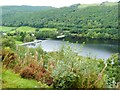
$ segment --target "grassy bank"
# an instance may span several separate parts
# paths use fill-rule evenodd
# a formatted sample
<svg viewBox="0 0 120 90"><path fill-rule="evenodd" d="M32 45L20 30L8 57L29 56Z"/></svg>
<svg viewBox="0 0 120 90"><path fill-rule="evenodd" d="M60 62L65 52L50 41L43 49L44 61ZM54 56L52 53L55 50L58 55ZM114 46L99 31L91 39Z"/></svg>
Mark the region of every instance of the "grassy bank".
<svg viewBox="0 0 120 90"><path fill-rule="evenodd" d="M21 78L22 77L18 74L13 73L13 71L12 70L2 69L2 88L48 88L48 86L44 84L43 84L40 82L38 82L34 80L25 79Z"/></svg>

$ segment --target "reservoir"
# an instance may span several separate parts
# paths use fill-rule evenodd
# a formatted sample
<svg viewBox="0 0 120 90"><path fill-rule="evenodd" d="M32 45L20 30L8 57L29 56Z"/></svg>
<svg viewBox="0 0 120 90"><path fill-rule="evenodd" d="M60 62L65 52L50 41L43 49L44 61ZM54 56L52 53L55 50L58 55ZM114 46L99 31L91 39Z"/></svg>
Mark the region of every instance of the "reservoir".
<svg viewBox="0 0 120 90"><path fill-rule="evenodd" d="M110 41L106 42L108 41L103 42L102 40L102 42L98 41L100 42L96 41L89 41L81 42L83 41L79 42L79 40L76 44L73 40L73 42L69 42L61 40L43 40L42 42L38 43L34 46L28 46L31 47L35 47L33 48L41 46L42 47L44 51L49 52L57 51L63 46L68 47L66 46L70 46L72 50L82 56L88 56L94 58L98 58L107 59L113 54L118 53L118 45L119 47L118 43L114 42L108 42Z"/></svg>

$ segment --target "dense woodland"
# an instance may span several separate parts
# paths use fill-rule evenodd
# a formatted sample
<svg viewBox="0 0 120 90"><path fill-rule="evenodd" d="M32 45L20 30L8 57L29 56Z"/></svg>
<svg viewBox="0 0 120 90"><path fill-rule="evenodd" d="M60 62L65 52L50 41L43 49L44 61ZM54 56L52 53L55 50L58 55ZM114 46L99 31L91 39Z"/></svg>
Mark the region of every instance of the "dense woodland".
<svg viewBox="0 0 120 90"><path fill-rule="evenodd" d="M65 34L65 35L73 37L85 38L98 39L120 39L118 31L118 3L102 2L104 3L98 4L93 4L89 5L77 4L67 7L58 8L43 6L3 6L2 9L2 25L5 26L13 27L28 26L36 28L39 28L36 30L39 35L40 35L41 31L40 29L43 28L56 28L58 32L57 31L57 35ZM41 38L42 37L37 35L37 38ZM45 38L44 36L43 34L43 38ZM48 36L47 34L46 36ZM50 37L51 39L51 36Z"/></svg>

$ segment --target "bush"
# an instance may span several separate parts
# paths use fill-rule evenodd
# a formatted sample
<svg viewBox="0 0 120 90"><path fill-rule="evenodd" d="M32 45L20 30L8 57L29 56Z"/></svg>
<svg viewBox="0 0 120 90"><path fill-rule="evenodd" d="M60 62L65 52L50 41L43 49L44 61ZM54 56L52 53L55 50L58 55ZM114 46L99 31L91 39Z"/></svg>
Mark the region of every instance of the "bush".
<svg viewBox="0 0 120 90"><path fill-rule="evenodd" d="M23 68L20 73L21 77L29 79L34 79L35 77L35 73L34 69L27 66Z"/></svg>
<svg viewBox="0 0 120 90"><path fill-rule="evenodd" d="M106 66L103 66L100 70L99 66L100 62L95 59L80 57L71 50L70 47L66 47L68 48L64 48L58 53L56 58L58 57L54 70L52 71L52 75L54 79L53 82L53 87L56 88L63 88L61 89L66 88L100 88L105 87L105 83L106 75L104 73ZM60 57L62 58L59 58Z"/></svg>
<svg viewBox="0 0 120 90"><path fill-rule="evenodd" d="M107 82L107 87L111 87L109 88L113 87L114 89L117 84L117 82L120 82L120 70L119 61L118 54L115 54L111 56L106 62L108 64L108 68L107 66L105 73L107 74L107 78L106 82L107 80L106 84Z"/></svg>
<svg viewBox="0 0 120 90"><path fill-rule="evenodd" d="M43 72L39 69L41 68L37 63L36 61L32 61L27 63L29 64L27 65L25 65L21 70L20 75L24 78L33 79L37 78L35 77L36 75L36 73L41 72L41 73ZM38 77L37 79L39 79Z"/></svg>
<svg viewBox="0 0 120 90"><path fill-rule="evenodd" d="M17 57L18 56L14 53L16 52L14 52L9 48L4 48L2 51L2 56L3 66L8 67L12 67L15 62L15 61Z"/></svg>
<svg viewBox="0 0 120 90"><path fill-rule="evenodd" d="M28 66L26 66L22 68L20 73L21 77L31 79L35 79L35 80L43 82L47 84L47 85L51 85L53 80L50 75L50 73L41 65L42 64L35 61L30 61L32 62L29 62Z"/></svg>
<svg viewBox="0 0 120 90"><path fill-rule="evenodd" d="M5 47L10 47L11 49L15 49L16 48L16 44L14 39L11 37L4 37L6 38L2 38L2 45L3 49Z"/></svg>

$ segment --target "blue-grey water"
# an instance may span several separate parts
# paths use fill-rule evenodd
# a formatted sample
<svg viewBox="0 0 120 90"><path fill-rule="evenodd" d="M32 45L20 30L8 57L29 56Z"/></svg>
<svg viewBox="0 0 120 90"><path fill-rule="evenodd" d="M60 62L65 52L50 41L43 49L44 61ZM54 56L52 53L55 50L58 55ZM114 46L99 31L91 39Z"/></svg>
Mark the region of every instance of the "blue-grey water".
<svg viewBox="0 0 120 90"><path fill-rule="evenodd" d="M84 43L86 44L80 43L72 43L60 40L44 40L40 43L36 44L37 45L33 47L36 47L40 46L42 47L44 51L50 52L59 50L63 45L66 46L68 46L69 45L74 52L76 52L80 55L85 56L89 56L95 58L100 58L105 59L109 58L112 54L118 53L118 45L114 43L109 44L111 43Z"/></svg>

